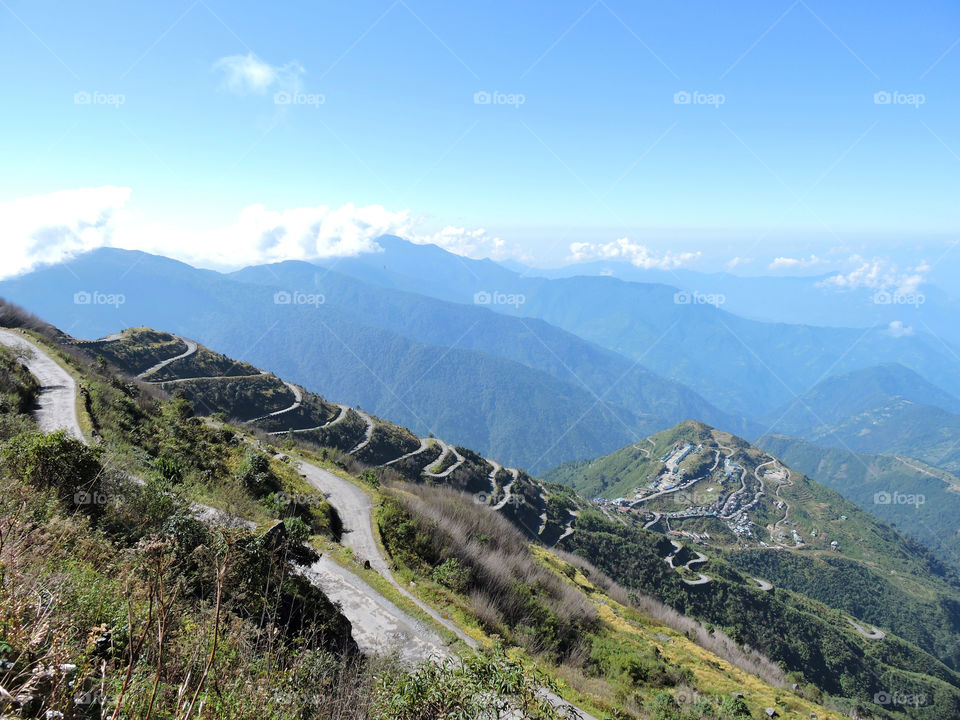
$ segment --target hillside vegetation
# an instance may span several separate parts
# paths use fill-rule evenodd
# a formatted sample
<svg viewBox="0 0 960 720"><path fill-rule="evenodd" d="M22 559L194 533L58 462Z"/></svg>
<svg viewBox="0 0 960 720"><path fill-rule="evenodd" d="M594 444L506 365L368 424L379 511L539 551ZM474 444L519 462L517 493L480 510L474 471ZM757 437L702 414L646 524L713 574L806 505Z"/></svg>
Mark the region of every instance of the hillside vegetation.
<svg viewBox="0 0 960 720"><path fill-rule="evenodd" d="M915 458L907 456L856 453L840 448L830 448L781 435L769 435L758 439L757 444L792 467L837 492L867 511L897 527L902 532L920 541L955 571L960 571L960 530L956 524L960 513L960 477ZM923 501L906 502L912 496Z"/></svg>
<svg viewBox="0 0 960 720"><path fill-rule="evenodd" d="M743 718L776 706L781 713L836 717L804 696L782 691L748 674L759 667L732 644L705 649L691 642L679 616L660 622L634 606L598 572L530 546L527 536L473 495L444 488L444 478L412 485L381 481L394 471L367 472L359 461L332 448L319 450L380 500L384 544L395 550L396 570L424 580L416 590L443 608L461 607L460 621L480 639L480 649L443 662L412 666L358 655L349 624L320 588L294 569L327 550L352 562L339 544L342 532L334 507L317 497L305 505L278 500L312 492L287 456L276 452L282 443L295 452L290 436L261 436L194 415L189 402L127 377L65 344L56 357L80 381L84 412L97 442L92 448L59 433L42 435L23 411L36 389L9 351L0 355L0 395L22 394L23 403L6 405L0 425L0 479L4 483L0 591L1 686L17 698L16 713L31 718L62 712L67 717L403 718L479 717L517 707L530 719L560 717L540 691L558 683L590 708L612 717ZM438 511L455 522L397 543L405 526ZM485 605L500 613L490 625L472 609L469 588L488 588ZM494 468L472 453L462 448L464 472L489 475ZM475 565L459 549L457 524L470 527ZM539 487L530 477L518 473L513 485ZM374 571L356 568L379 588ZM775 668L769 668L771 682L784 682Z"/></svg>
<svg viewBox="0 0 960 720"><path fill-rule="evenodd" d="M191 536L189 547L223 548L207 581L225 576L218 568L232 557L252 562L228 543L253 542L278 555L273 582L295 595L278 608L298 608L298 599L328 608L325 591L290 566L310 564L319 552L365 582L373 592L413 612L424 602L455 621L480 648L479 655L457 645L460 658L436 665L381 665L355 656L348 644L328 645L340 614L295 630L291 645L326 654L318 684L342 690L344 705L317 710L315 717L361 717L345 711L351 700L369 717L435 717L440 694L460 687L464 705L449 710L474 718L479 698L496 696L515 706L526 703L531 717L552 717L537 688L552 687L599 717L718 718L758 717L769 707L784 717L838 717L822 704L895 717L951 718L957 709L957 677L949 668L891 632L880 644L861 638L841 611L789 590L790 577L767 593L721 554L738 550L733 543L691 570L697 554L685 547L672 555L669 536L637 528L628 518L591 505L566 487L537 480L518 469L502 468L463 447L440 449L438 440L421 442L406 430L350 409L324 424L327 431L354 423L360 439L338 448L319 444L305 433L268 434L254 423L231 427L215 408L200 419L187 398L124 375L55 334L65 344L60 358L80 380L82 401L98 446L89 450L78 443L46 451L16 425L30 422L20 413L5 444L14 459L4 467L12 480L33 487L23 456L79 458L76 473L55 473L65 514L88 517L87 533L105 532L110 542L166 541L164 512L160 532L147 520L132 532L124 526L144 510L131 496L154 492L149 504L179 503L180 512L210 535ZM205 612L207 646L192 666L158 642L136 666L138 681L172 703L154 717L178 717L177 702L198 686L217 628L242 624L239 600L223 589L218 623L216 591L176 609L178 621ZM384 574L351 551L357 518L346 528L338 509L296 470L303 458L361 489L375 509L379 537L402 584L392 587ZM291 669L309 653L286 652L262 662L219 639L208 677L221 667L219 653L229 646L263 674L235 676L262 689L264 698L282 692ZM772 484L780 475L754 447L702 425L692 425L698 437L723 441L736 460ZM802 532L833 510L813 484L795 482L796 490L815 499L796 513ZM921 693L930 700L921 708L887 708L872 701L890 688ZM110 499L113 491L120 506L73 503L77 492ZM411 466L385 460L375 469L362 462L368 447L373 461L410 454ZM255 706L263 717L287 717L283 704ZM70 480L102 476L88 453L104 468L105 486ZM691 472L706 461L693 454L686 458ZM921 568L909 552L899 567ZM184 693L168 689L185 682L188 671L191 679ZM177 671L165 669L163 657L179 662ZM110 629L126 625L122 617L106 623ZM710 575L705 585L695 580L701 569ZM911 582L922 588L928 579L921 574ZM93 571L113 576L95 560ZM197 698L210 694L205 680ZM310 700L293 689L297 703ZM313 493L310 502L289 501ZM883 544L860 552L880 552Z"/></svg>

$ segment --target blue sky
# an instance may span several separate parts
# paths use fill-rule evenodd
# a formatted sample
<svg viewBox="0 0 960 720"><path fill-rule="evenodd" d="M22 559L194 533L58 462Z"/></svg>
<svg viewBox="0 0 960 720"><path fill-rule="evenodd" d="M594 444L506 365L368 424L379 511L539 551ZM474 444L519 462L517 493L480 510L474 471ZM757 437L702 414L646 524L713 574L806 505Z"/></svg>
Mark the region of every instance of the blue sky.
<svg viewBox="0 0 960 720"><path fill-rule="evenodd" d="M4 64L3 163L0 196L15 227L27 233L43 201L20 203L24 198L110 186L124 190L46 200L74 246L152 237L150 248L164 250L160 237L171 237L171 249L214 243L243 225L244 208L264 206L254 225L311 226L306 215L287 225L294 209L380 207L384 212L330 223L342 250L364 245L356 226L396 229L476 255L517 256L545 265L568 261L571 243L588 243L586 255L623 237L648 249L653 263L670 254L713 266L741 257L767 272L775 259L900 253L897 262L928 261L955 240L960 221L960 105L955 80L960 70L960 8L952 2L740 2L634 3L621 0L459 3L407 0L271 4L212 0L122 4L3 0L0 6L0 56ZM91 239L89 218L71 223L70 212L93 212L99 202L104 238ZM499 93L489 105L474 102L482 93Z"/></svg>

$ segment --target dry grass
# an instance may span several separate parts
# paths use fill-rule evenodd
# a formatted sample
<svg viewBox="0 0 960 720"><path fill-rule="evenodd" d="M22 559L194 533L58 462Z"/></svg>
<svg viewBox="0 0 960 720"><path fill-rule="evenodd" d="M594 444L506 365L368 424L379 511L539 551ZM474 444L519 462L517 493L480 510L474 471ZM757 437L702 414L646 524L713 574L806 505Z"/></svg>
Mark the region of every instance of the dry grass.
<svg viewBox="0 0 960 720"><path fill-rule="evenodd" d="M648 595L627 590L585 559L564 551L553 551L557 556L579 570L595 585L603 590L606 595L621 605L635 608L651 619L681 633L701 647L736 667L758 677L776 687L785 687L787 683L786 675L778 665L759 652L747 646L742 647L720 630L708 630L702 623L679 612L662 602Z"/></svg>
<svg viewBox="0 0 960 720"><path fill-rule="evenodd" d="M384 489L401 504L416 526L419 550L423 564L435 567L452 558L469 571L468 593L471 607L488 632L514 635L517 641L533 653L545 652L566 660L573 654L583 657L577 641L599 623L596 609L583 594L540 565L531 554L527 539L508 520L473 501L470 495L439 487L403 484L390 486Z"/></svg>

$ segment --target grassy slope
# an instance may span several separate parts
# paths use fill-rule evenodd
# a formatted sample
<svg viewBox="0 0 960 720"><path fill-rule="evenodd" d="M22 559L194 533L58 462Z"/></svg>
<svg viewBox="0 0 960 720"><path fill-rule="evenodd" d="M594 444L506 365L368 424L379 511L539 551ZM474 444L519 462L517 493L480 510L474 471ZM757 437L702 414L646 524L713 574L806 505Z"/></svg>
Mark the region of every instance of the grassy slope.
<svg viewBox="0 0 960 720"><path fill-rule="evenodd" d="M936 708L928 708L921 717L951 718L960 708L960 676L910 643L889 635L883 642L873 644L857 635L847 623L842 613L780 588L766 594L752 581L716 556L703 569L714 578L710 585L694 587L683 585L678 576L660 560L666 550L662 536L607 520L597 512L581 515L577 532L563 543L566 548L592 562L626 587L648 594L678 610L723 629L730 636L764 652L791 671L831 693L844 696L849 702L868 706L875 694L890 687L910 688L936 699Z"/></svg>
<svg viewBox="0 0 960 720"><path fill-rule="evenodd" d="M758 439L758 445L818 482L840 493L849 500L922 542L956 569L960 569L960 539L956 519L960 514L960 477L911 457L852 453L847 450L824 447L786 436L771 435ZM876 502L877 493L894 493L923 495L925 502L915 505Z"/></svg>
<svg viewBox="0 0 960 720"><path fill-rule="evenodd" d="M182 340L171 334L141 327L124 330L122 341L96 341L80 345L82 349L93 357L101 356L113 366L131 375L138 375L163 360L181 354L187 350L187 346Z"/></svg>
<svg viewBox="0 0 960 720"><path fill-rule="evenodd" d="M747 705L758 712L771 705L782 714L806 717L813 711L821 717L840 717L800 694L781 691L693 642L687 635L697 624L674 617L674 627L630 605L621 589L614 590L624 601L614 600L603 587L616 588L599 571L572 558L576 566L539 546L528 544L508 521L449 491L406 486L390 488L377 518L384 542L398 566L398 575L414 581L418 593L469 629L482 642L498 636L518 645L539 664L561 678L572 692L570 697L597 714L617 710L627 717L645 716L659 694L667 693L676 707L688 710L696 698L717 713L719 705L734 692L746 693ZM497 584L514 577L514 586ZM477 541L486 549L478 552ZM429 527L439 521L439 529Z"/></svg>

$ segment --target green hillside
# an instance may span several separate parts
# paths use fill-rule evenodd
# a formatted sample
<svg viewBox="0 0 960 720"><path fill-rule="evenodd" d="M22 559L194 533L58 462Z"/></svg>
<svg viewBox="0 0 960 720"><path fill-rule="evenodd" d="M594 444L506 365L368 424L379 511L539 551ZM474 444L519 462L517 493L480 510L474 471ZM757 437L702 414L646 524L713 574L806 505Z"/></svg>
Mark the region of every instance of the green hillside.
<svg viewBox="0 0 960 720"><path fill-rule="evenodd" d="M960 570L960 531L957 520L960 515L960 477L910 456L856 453L843 449L829 448L781 435L768 435L757 440L758 446L782 459L785 463L839 493L872 514L897 527L902 532L922 542L939 558Z"/></svg>
<svg viewBox="0 0 960 720"><path fill-rule="evenodd" d="M605 498L594 503L596 508L622 520L632 532L641 527L672 533L675 538L718 553L728 564L883 628L888 628L955 668L960 668L957 637L960 630L960 580L916 541L904 536L833 491L817 483L742 440L692 421L594 461L563 465L543 477ZM573 542L582 541L582 515Z"/></svg>
<svg viewBox="0 0 960 720"><path fill-rule="evenodd" d="M445 452L433 441L425 438L419 451L417 436L382 419L375 419L369 445L354 453L352 449L364 439L364 418L350 409L339 422L319 430L267 436L319 450L328 446L351 454L350 463L381 465L377 481L386 484L404 480L455 488L481 498L480 505L498 506L502 515L527 536L566 549L584 544L591 505L562 487L572 485L589 496L634 497L638 490L654 495L627 513L631 527L646 525L718 551L707 567L695 567L695 554L684 548L676 557L677 571L667 573L667 586L650 594L683 610L685 600L670 594L669 585L677 581L697 583L704 574L715 585L714 562L767 578L777 586L776 592L797 591L790 603L816 602L889 630L907 640L911 667L923 667L929 652L955 668L958 661L956 616L948 609L960 598L955 580L926 553L836 494L791 470L743 440L699 423L685 423L595 461L569 464L547 474L541 484L521 471L493 473L493 465L464 448ZM828 667L806 671L795 659L799 651L765 636L752 636L753 642L776 660L831 693L844 693L827 679ZM736 637L746 638L748 616L726 615L716 607L697 617L720 625ZM806 640L828 654L824 639L840 631L856 639L853 627L843 620L834 629L818 626ZM624 509L608 502L598 506L602 523L622 515ZM661 575L669 545L655 540L656 568ZM845 587L876 584L881 590L872 594L842 592ZM664 492L663 472L669 466L678 491ZM604 568L594 546L587 545L584 558ZM864 692L872 685L852 674L849 680ZM941 680L954 677L942 665ZM261 404L272 407L270 397L265 394ZM453 468L445 478L431 477L445 471ZM892 672L885 667L862 672ZM757 584L747 578L746 585L752 590ZM249 378L256 384L268 375ZM406 461L390 462L411 453ZM878 601L865 604L865 595Z"/></svg>

